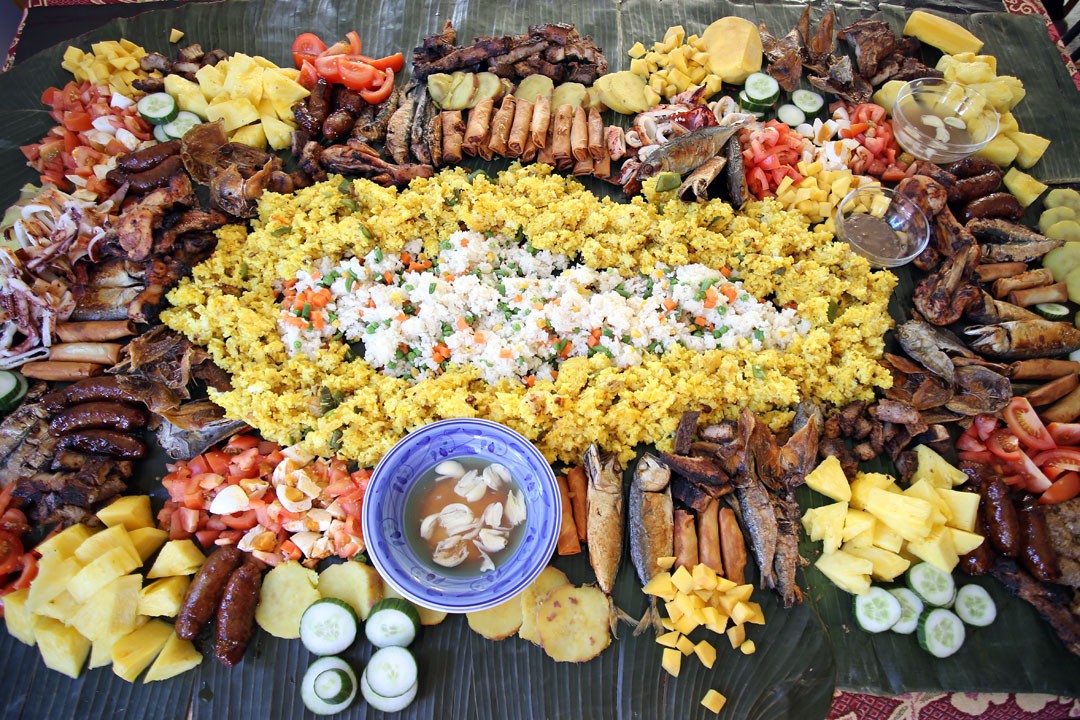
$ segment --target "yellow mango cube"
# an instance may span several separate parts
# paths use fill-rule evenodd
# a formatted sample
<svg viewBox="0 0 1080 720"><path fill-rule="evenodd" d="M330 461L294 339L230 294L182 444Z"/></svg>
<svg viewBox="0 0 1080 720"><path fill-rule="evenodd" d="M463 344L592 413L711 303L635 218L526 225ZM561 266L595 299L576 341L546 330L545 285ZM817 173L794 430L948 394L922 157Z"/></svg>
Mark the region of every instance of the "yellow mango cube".
<svg viewBox="0 0 1080 720"><path fill-rule="evenodd" d="M712 668L715 662L716 656L716 649L712 644L707 641L703 640L693 646L693 651L697 656L701 663L707 668Z"/></svg>
<svg viewBox="0 0 1080 720"><path fill-rule="evenodd" d="M678 642L682 635L676 631L671 631L661 635L656 638L656 643L664 647L673 648L677 647Z"/></svg>
<svg viewBox="0 0 1080 720"><path fill-rule="evenodd" d="M700 704L718 715L726 703L726 697L714 689L710 689L702 699Z"/></svg>
<svg viewBox="0 0 1080 720"><path fill-rule="evenodd" d="M685 636L681 636L677 642L676 647L684 656L688 656L694 652L694 643Z"/></svg>
<svg viewBox="0 0 1080 720"><path fill-rule="evenodd" d="M756 651L756 643L752 640L746 640L740 645L739 650L745 655L753 655Z"/></svg>
<svg viewBox="0 0 1080 720"><path fill-rule="evenodd" d="M679 650L672 648L664 648L662 655L662 668L674 677L678 677L681 667L682 655Z"/></svg>
<svg viewBox="0 0 1080 720"><path fill-rule="evenodd" d="M690 572L684 566L680 566L671 577L672 584L681 592L685 594L691 593L695 588L694 580Z"/></svg>
<svg viewBox="0 0 1080 720"><path fill-rule="evenodd" d="M745 625L737 624L725 631L733 650L737 648L746 640L746 634Z"/></svg>

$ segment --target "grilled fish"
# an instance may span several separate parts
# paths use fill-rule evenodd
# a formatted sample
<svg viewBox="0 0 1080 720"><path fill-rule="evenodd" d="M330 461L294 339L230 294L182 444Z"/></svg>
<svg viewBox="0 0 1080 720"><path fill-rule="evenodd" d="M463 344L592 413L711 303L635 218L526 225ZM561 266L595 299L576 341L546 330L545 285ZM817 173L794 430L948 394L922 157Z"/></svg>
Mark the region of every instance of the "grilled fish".
<svg viewBox="0 0 1080 720"><path fill-rule="evenodd" d="M358 119L352 130L352 137L364 140L369 143L381 143L386 139L387 131L391 117L400 105L401 93L400 89L395 89L385 101L377 106L367 107Z"/></svg>
<svg viewBox="0 0 1080 720"><path fill-rule="evenodd" d="M411 132L416 101L414 95L406 90L401 93L401 101L396 110L392 113L387 125L385 149L397 165L408 161L409 155Z"/></svg>
<svg viewBox="0 0 1080 720"><path fill-rule="evenodd" d="M431 119L435 111L434 106L424 86L418 86L410 93L416 97L412 121L409 147L410 151L420 164L432 164L431 145L432 140L431 131Z"/></svg>
<svg viewBox="0 0 1080 720"><path fill-rule="evenodd" d="M1044 320L1026 320L1024 321L1011 321L990 325L972 326L965 329L963 333L974 338L969 344L976 351L991 358L1010 360L1056 355L1071 352L1080 348L1080 331L1070 323Z"/></svg>
<svg viewBox="0 0 1080 720"><path fill-rule="evenodd" d="M620 466L613 454L601 458L598 446L591 444L584 454L584 466L588 482L588 493L587 541L590 562L602 590L609 595L612 591L622 557L623 534L624 495Z"/></svg>
<svg viewBox="0 0 1080 720"><path fill-rule="evenodd" d="M671 471L650 454L646 453L638 462L629 493L629 529L631 557L643 585L662 569L656 564L659 557L671 557L673 550L673 506L669 484Z"/></svg>
<svg viewBox="0 0 1080 720"><path fill-rule="evenodd" d="M679 137L661 146L646 158L639 169L637 175L637 180L643 180L662 172L673 172L681 175L685 175L719 153L727 142L742 128L741 123L722 127L714 126L701 128Z"/></svg>
<svg viewBox="0 0 1080 720"><path fill-rule="evenodd" d="M746 180L741 144L737 134L731 137L726 148L727 163L725 169L725 180L727 188L728 202L736 209L740 209L749 198L749 193Z"/></svg>

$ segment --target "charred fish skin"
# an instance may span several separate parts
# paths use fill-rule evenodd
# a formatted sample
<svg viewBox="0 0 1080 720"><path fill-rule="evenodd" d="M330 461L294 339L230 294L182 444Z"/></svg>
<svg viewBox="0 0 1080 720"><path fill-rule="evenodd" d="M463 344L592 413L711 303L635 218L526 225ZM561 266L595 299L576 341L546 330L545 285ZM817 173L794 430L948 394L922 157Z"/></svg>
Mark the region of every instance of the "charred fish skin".
<svg viewBox="0 0 1080 720"><path fill-rule="evenodd" d="M971 347L980 354L997 359L1015 360L1063 354L1080 349L1080 331L1070 323L1044 320L1026 320L1022 321L1011 321L990 325L972 326L965 329L964 333L974 339L970 341Z"/></svg>
<svg viewBox="0 0 1080 720"><path fill-rule="evenodd" d="M621 474L621 467L614 455L601 456L599 448L593 443L585 452L584 465L588 482L587 494L588 498L587 534L589 560L601 590L610 595L612 591L622 557L623 539L624 492Z"/></svg>
<svg viewBox="0 0 1080 720"><path fill-rule="evenodd" d="M671 472L647 452L638 460L629 494L629 526L631 557L643 585L648 583L654 575L661 571L656 561L661 557L669 557L673 554L674 534L674 509L669 484Z"/></svg>
<svg viewBox="0 0 1080 720"><path fill-rule="evenodd" d="M724 146L741 128L741 124L725 126L711 126L698 129L664 144L650 154L638 170L637 179L643 180L662 172L672 172L682 175L690 172L720 152Z"/></svg>

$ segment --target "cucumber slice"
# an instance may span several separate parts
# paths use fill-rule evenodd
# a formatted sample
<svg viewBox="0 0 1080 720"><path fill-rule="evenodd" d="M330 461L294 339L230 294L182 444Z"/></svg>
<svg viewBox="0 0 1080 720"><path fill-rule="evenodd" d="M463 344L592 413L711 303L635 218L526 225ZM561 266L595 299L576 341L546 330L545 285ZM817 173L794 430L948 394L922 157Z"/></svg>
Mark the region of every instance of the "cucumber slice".
<svg viewBox="0 0 1080 720"><path fill-rule="evenodd" d="M891 628L902 618L902 607L898 599L881 587L872 587L869 591L861 595L854 596L854 611L856 623L866 632L879 633Z"/></svg>
<svg viewBox="0 0 1080 720"><path fill-rule="evenodd" d="M777 111L777 118L783 123L794 129L805 122L806 116L804 112L796 106L791 104L784 104L779 107Z"/></svg>
<svg viewBox="0 0 1080 720"><path fill-rule="evenodd" d="M190 129L203 122L201 118L193 113L186 111L182 111L177 114L175 119L164 125L164 133L171 139L181 139Z"/></svg>
<svg viewBox="0 0 1080 720"><path fill-rule="evenodd" d="M153 125L162 125L170 122L177 118L179 110L175 99L165 91L147 95L140 99L136 105L136 109L145 121Z"/></svg>
<svg viewBox="0 0 1080 720"><path fill-rule="evenodd" d="M824 105L824 97L818 93L803 89L798 89L791 94L792 103L805 113L808 116L812 116L818 113Z"/></svg>
<svg viewBox="0 0 1080 720"><path fill-rule="evenodd" d="M4 370L0 370L0 413L16 408L25 396L28 388L28 382L21 373Z"/></svg>
<svg viewBox="0 0 1080 720"><path fill-rule="evenodd" d="M906 575L906 583L925 603L939 607L951 605L955 595L955 583L951 575L929 563L923 562L910 567Z"/></svg>
<svg viewBox="0 0 1080 720"><path fill-rule="evenodd" d="M1040 303L1033 307L1034 311L1043 317L1050 320L1063 321L1069 316L1070 312L1067 306L1057 303Z"/></svg>
<svg viewBox="0 0 1080 720"><path fill-rule="evenodd" d="M332 715L345 710L354 700L357 690L357 681L354 671L345 661L337 657L322 657L313 662L304 675L301 686L301 697L306 707L313 713L319 715Z"/></svg>
<svg viewBox="0 0 1080 720"><path fill-rule="evenodd" d="M996 618L996 606L989 594L983 587L973 584L968 584L958 590L954 607L954 611L964 623L974 626L984 627L993 623Z"/></svg>
<svg viewBox="0 0 1080 720"><path fill-rule="evenodd" d="M941 658L949 657L959 650L965 640L965 631L964 624L957 615L949 610L941 608L936 608L927 611L920 617L917 630L917 636L920 647L936 657Z"/></svg>
<svg viewBox="0 0 1080 720"><path fill-rule="evenodd" d="M385 598L374 605L365 624L365 633L368 640L377 647L381 648L393 646L406 647L412 642L420 628L419 615L415 608L406 601L399 598Z"/></svg>
<svg viewBox="0 0 1080 720"><path fill-rule="evenodd" d="M368 681L366 673L361 676L360 686L361 692L365 700L371 707L383 712L399 712L412 703L416 696L418 688L417 683L405 693L396 697L389 698L379 695L372 690Z"/></svg>
<svg viewBox="0 0 1080 720"><path fill-rule="evenodd" d="M160 143L168 142L172 139L166 133L163 125L154 125L153 128L153 138Z"/></svg>
<svg viewBox="0 0 1080 720"><path fill-rule="evenodd" d="M770 76L764 73L756 72L747 77L743 90L750 101L760 104L771 105L775 103L779 97L780 89L778 82Z"/></svg>
<svg viewBox="0 0 1080 720"><path fill-rule="evenodd" d="M753 100L746 95L745 91L740 91L739 96L738 95L741 109L747 112L756 113L760 112L764 113L772 108L772 104L759 103Z"/></svg>
<svg viewBox="0 0 1080 720"><path fill-rule="evenodd" d="M907 588L895 588L888 591L899 601L901 608L901 617L890 630L899 634L910 634L916 631L919 619L924 609L924 604L917 594Z"/></svg>
<svg viewBox="0 0 1080 720"><path fill-rule="evenodd" d="M310 652L321 656L332 655L342 652L352 644L358 632L359 622L355 612L351 606L341 600L333 598L323 598L312 603L303 614L300 623L300 637L303 644Z"/></svg>
<svg viewBox="0 0 1080 720"><path fill-rule="evenodd" d="M418 682L418 667L415 659L409 651L402 647L386 647L375 652L369 661L363 675L372 689L377 695L388 698L397 697L406 693Z"/></svg>

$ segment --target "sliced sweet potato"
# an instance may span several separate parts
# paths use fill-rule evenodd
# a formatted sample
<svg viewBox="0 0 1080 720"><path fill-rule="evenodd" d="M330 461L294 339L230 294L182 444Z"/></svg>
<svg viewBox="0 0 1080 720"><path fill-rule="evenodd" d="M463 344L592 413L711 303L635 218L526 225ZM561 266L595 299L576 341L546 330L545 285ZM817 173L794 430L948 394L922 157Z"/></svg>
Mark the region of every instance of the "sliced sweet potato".
<svg viewBox="0 0 1080 720"><path fill-rule="evenodd" d="M519 597L515 597L499 605L489 609L466 614L467 621L471 629L487 639L492 640L502 640L512 636L517 633L522 624L522 603Z"/></svg>
<svg viewBox="0 0 1080 720"><path fill-rule="evenodd" d="M522 638L540 646L541 641L537 626L537 611L540 605L550 592L563 586L570 586L569 581L565 574L556 568L549 566L543 570L536 580L519 595L521 605L522 621L518 634Z"/></svg>
<svg viewBox="0 0 1080 720"><path fill-rule="evenodd" d="M597 588L565 586L552 591L540 606L537 613L537 624L542 646L549 657L557 661L572 662L585 662L598 656L610 643L609 619L612 611L608 597Z"/></svg>

